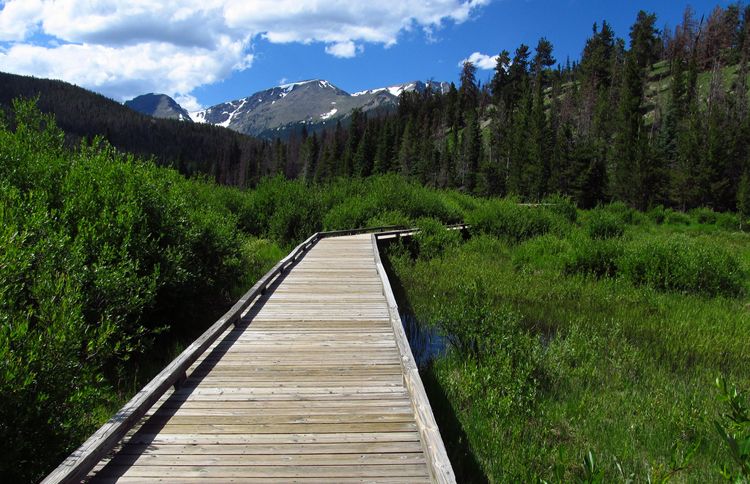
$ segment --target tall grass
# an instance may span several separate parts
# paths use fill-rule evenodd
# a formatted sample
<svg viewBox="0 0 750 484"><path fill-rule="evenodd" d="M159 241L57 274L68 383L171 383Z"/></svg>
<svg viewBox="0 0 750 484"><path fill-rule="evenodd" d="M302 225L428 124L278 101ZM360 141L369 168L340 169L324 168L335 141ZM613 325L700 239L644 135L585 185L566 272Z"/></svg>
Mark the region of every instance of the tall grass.
<svg viewBox="0 0 750 484"><path fill-rule="evenodd" d="M442 329L454 347L425 373L436 396L446 395L451 413L438 415L439 424L450 425L457 419L467 447L489 482L666 481L713 482L740 472L726 436L717 431L717 421L740 442L746 434L720 414L724 408L711 387L719 374L743 388L750 388L750 317L746 287L750 258L750 236L714 225L696 214L680 214L687 221L676 225L611 205L582 213L565 227L530 231L521 221L516 225L489 221L468 241L430 257L416 257L392 248L389 256L416 319ZM592 230L594 220L606 229Z"/></svg>

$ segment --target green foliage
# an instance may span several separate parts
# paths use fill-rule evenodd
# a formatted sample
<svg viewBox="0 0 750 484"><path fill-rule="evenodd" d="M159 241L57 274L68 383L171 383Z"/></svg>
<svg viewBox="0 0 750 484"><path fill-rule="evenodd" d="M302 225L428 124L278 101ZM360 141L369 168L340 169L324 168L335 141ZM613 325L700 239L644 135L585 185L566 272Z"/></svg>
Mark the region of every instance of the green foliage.
<svg viewBox="0 0 750 484"><path fill-rule="evenodd" d="M664 219L664 223L671 225L689 225L691 222L690 217L686 214L682 212L666 209L666 214Z"/></svg>
<svg viewBox="0 0 750 484"><path fill-rule="evenodd" d="M471 226L471 230L476 233L482 233L504 238L514 242L518 242L549 233L554 230L562 231L567 224L561 217L554 214L545 208L537 206L522 206L510 199L490 200L467 215L467 223Z"/></svg>
<svg viewBox="0 0 750 484"><path fill-rule="evenodd" d="M702 224L716 224L718 215L718 213L708 208L700 207L701 208L696 208L690 211L689 214L697 223Z"/></svg>
<svg viewBox="0 0 750 484"><path fill-rule="evenodd" d="M726 446L726 450L731 458L731 463L724 463L721 468L720 473L729 482L748 482L750 478L750 407L744 395L735 386L730 389L726 379L717 377L716 384L720 400L724 406L724 410L719 419L714 422L717 432Z"/></svg>
<svg viewBox="0 0 750 484"><path fill-rule="evenodd" d="M572 240L572 250L564 261L564 273L569 274L580 274L598 277L615 277L619 271L618 262L623 253L623 243L618 239L600 239L580 236Z"/></svg>
<svg viewBox="0 0 750 484"><path fill-rule="evenodd" d="M618 214L612 211L601 208L597 208L588 212L584 222L584 227L590 237L596 239L604 239L620 237L624 234L626 224Z"/></svg>
<svg viewBox="0 0 750 484"><path fill-rule="evenodd" d="M562 217L571 223L576 223L578 216L578 210L574 202L571 197L557 194L553 194L543 199L542 204L550 211Z"/></svg>
<svg viewBox="0 0 750 484"><path fill-rule="evenodd" d="M572 246L568 239L560 238L552 234L549 234L528 240L518 245L511 260L515 269L528 271L543 270L559 271L563 269L563 255L568 253L571 250Z"/></svg>
<svg viewBox="0 0 750 484"><path fill-rule="evenodd" d="M706 389L719 371L745 386L750 384L747 327L750 322L746 293L730 297L678 290L650 290L648 286L632 284L623 274L613 278L579 277L579 272L618 274L625 251L642 247L647 241L692 238L703 247L730 253L739 267L748 267L750 252L747 235L714 230L713 226L675 226L644 223L628 226L626 238L591 239L582 227L560 236L551 233L517 243L504 237L477 235L455 248L448 257L410 259L405 251L389 258L408 298L400 304L413 310L416 320L439 327L455 348L426 371L430 400L445 403L433 406L440 428L458 428L458 436L447 442L449 454L461 458L463 472L473 460L479 470L457 476L461 482L665 482L669 481L712 482L719 478L717 468L730 460L727 444L719 438L713 420L720 410L717 400ZM581 260L604 260L601 264L580 262L583 269L564 269L576 250L609 253L601 258L580 256ZM493 351L505 352L494 361ZM737 473L736 463L729 470Z"/></svg>
<svg viewBox="0 0 750 484"><path fill-rule="evenodd" d="M640 238L628 244L618 263L619 274L634 284L643 285L662 290L675 290L711 296L723 295L731 297L742 294L745 289L745 277L738 260L727 251L704 240L680 235L666 236L656 236Z"/></svg>
<svg viewBox="0 0 750 484"><path fill-rule="evenodd" d="M207 303L222 301L241 277L252 254L242 257L242 239L235 216L223 205L224 192L209 183L186 180L175 172L122 155L98 139L71 152L63 146L64 137L51 117L40 114L31 102L16 102L13 117L14 131L0 127L0 350L0 472L10 481L34 481L55 465L101 423L108 409L121 398L115 393L133 358L147 351L157 333L168 327L175 335L192 322L191 314Z"/></svg>
<svg viewBox="0 0 750 484"><path fill-rule="evenodd" d="M438 220L431 218L421 218L416 221L416 226L419 230L413 239L416 241L419 257L425 258L429 258L441 256L444 252L459 245L461 238L461 233L457 230L447 230L445 226Z"/></svg>
<svg viewBox="0 0 750 484"><path fill-rule="evenodd" d="M646 218L650 220L654 223L658 225L663 224L666 220L668 212L661 204L648 210L645 214Z"/></svg>

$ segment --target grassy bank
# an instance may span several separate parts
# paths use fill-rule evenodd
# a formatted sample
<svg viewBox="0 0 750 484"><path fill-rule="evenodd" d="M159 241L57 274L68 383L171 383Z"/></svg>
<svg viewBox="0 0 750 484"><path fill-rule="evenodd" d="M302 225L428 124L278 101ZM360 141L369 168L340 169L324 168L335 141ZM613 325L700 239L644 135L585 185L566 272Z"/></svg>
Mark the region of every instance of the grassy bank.
<svg viewBox="0 0 750 484"><path fill-rule="evenodd" d="M750 388L750 318L747 275L750 269L750 236L737 231L737 218L704 210L685 215L659 209L644 215L616 205L581 213L564 206L529 208L497 200L466 215L474 227L470 240L434 238L432 228L410 248L394 246L388 255L406 296L403 302L423 324L437 325L451 340L453 349L424 372L433 396L443 401L438 419L451 428L455 463L465 479L509 482L546 480L552 482L633 480L720 481L722 468L739 471L715 425L725 407L720 401L713 381L721 375L743 388ZM469 455L476 466L464 465ZM431 244L442 248L423 251Z"/></svg>

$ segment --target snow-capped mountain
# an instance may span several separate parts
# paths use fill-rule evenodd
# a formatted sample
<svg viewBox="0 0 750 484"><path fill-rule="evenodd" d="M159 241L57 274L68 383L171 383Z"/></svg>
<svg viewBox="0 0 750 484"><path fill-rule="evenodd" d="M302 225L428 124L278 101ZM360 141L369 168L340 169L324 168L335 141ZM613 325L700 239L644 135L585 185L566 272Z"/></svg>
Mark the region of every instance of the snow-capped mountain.
<svg viewBox="0 0 750 484"><path fill-rule="evenodd" d="M183 108L172 98L164 94L159 94L149 93L125 102L125 106L144 114L159 118L175 119L183 121L191 121L189 113Z"/></svg>
<svg viewBox="0 0 750 484"><path fill-rule="evenodd" d="M414 91L421 92L429 88L439 92L447 92L450 84L444 83L415 81L408 83L349 94L325 80L316 79L286 84L256 93L246 98L219 104L200 111L189 113L193 122L208 123L225 127L249 135L271 138L276 137L285 137L304 126L311 130L316 130L346 118L357 108L365 112L385 112L395 109L398 104L398 97L401 93Z"/></svg>

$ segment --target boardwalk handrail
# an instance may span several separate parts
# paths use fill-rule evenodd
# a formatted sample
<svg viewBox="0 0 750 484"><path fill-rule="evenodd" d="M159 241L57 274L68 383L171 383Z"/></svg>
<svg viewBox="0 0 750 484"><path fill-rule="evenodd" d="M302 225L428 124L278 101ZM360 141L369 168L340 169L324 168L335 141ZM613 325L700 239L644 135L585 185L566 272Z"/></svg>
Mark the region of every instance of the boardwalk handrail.
<svg viewBox="0 0 750 484"><path fill-rule="evenodd" d="M264 293L271 283L319 240L326 237L377 232L389 232L409 231L400 226L379 227L317 232L301 243L262 277L218 320L147 384L108 421L44 479L42 484L78 482L84 478L167 391L170 387L178 385L187 378L186 372L190 367L225 331L230 325L239 321L243 313L258 297Z"/></svg>
<svg viewBox="0 0 750 484"><path fill-rule="evenodd" d="M405 386L410 394L417 424L425 454L428 458L428 469L433 482L441 484L452 484L456 482L456 478L430 404L402 324L397 303L386 272L381 259L377 242L381 235L393 235L388 233L378 234L373 233L371 237L377 271L383 284L383 293L387 301L389 315L400 354ZM413 235L416 231L412 229L408 230L394 231L396 235ZM455 225L447 228L455 230L464 230L466 225Z"/></svg>

